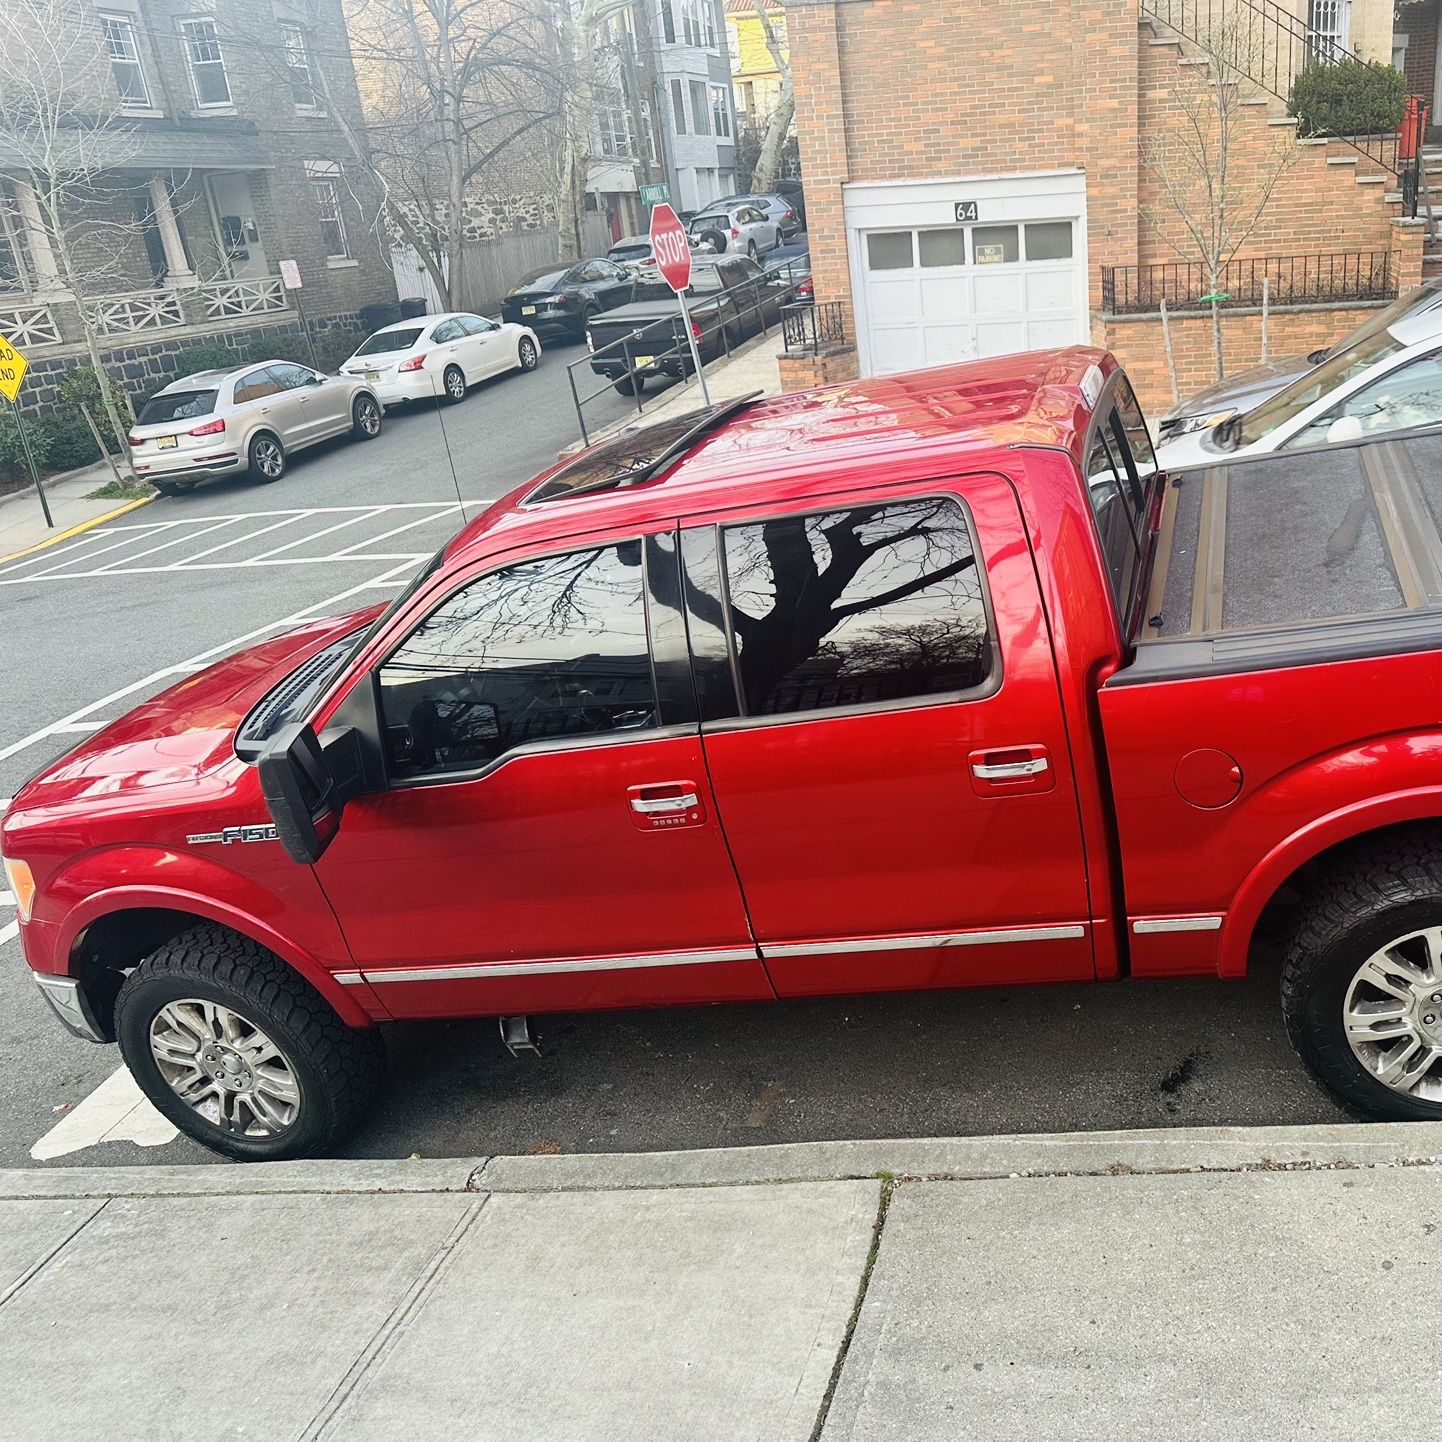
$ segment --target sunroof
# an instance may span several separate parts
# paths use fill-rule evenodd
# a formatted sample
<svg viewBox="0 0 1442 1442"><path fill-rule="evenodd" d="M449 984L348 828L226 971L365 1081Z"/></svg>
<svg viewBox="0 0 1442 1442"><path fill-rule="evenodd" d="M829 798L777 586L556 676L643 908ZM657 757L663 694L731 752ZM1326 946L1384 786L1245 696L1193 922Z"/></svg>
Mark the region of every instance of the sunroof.
<svg viewBox="0 0 1442 1442"><path fill-rule="evenodd" d="M577 459L549 477L526 498L529 503L549 502L591 492L623 488L647 479L685 452L693 442L763 394L759 390L736 399L699 409L635 431L625 432L581 454Z"/></svg>

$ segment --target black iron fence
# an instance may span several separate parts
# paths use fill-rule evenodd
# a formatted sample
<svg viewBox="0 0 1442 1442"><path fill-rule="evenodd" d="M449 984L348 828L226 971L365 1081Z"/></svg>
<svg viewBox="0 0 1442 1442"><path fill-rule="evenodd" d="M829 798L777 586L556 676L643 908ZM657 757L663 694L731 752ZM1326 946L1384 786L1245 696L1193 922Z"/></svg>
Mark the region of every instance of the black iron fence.
<svg viewBox="0 0 1442 1442"><path fill-rule="evenodd" d="M1282 100L1289 100L1294 79L1307 65L1360 59L1338 39L1335 28L1323 28L1274 0L1140 0L1141 18L1154 21L1201 46L1225 74L1213 77L1214 81L1241 75ZM1400 172L1397 133L1335 137L1396 175ZM1312 19L1338 16L1344 7L1340 4L1308 8Z"/></svg>
<svg viewBox="0 0 1442 1442"><path fill-rule="evenodd" d="M1223 308L1256 307L1266 303L1271 307L1381 300L1396 297L1398 288L1393 255L1389 250L1249 258L1228 262L1221 270L1214 289L1208 267L1200 263L1171 262L1140 266L1104 266L1101 270L1102 308L1108 314L1130 314L1156 312L1164 298L1169 310L1181 311L1209 309L1214 295Z"/></svg>
<svg viewBox="0 0 1442 1442"><path fill-rule="evenodd" d="M589 338L587 354L566 366L581 439L588 446L599 418L588 419L587 407L613 392L633 398L637 414L645 414L647 381L656 379L687 384L695 381L695 367L679 311L673 317L646 322L627 335L591 350ZM721 313L692 325L704 365L725 359L740 345L764 335L781 323L810 274L809 258L799 257L774 263L746 290L723 292L728 299ZM604 379L601 385L585 391L578 382L578 373L587 370ZM692 303L705 313L714 294L694 298ZM670 395L671 386L659 394Z"/></svg>
<svg viewBox="0 0 1442 1442"><path fill-rule="evenodd" d="M844 344L847 339L844 308L842 302L827 302L815 305L800 303L785 306L782 313L783 342L786 354L803 353L817 354L823 347Z"/></svg>

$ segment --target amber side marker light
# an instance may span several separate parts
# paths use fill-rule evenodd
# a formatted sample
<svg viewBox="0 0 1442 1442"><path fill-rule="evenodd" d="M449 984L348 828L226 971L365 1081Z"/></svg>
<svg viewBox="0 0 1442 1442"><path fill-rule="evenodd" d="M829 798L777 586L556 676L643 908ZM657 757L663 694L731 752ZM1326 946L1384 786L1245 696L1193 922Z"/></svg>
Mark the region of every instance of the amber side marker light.
<svg viewBox="0 0 1442 1442"><path fill-rule="evenodd" d="M20 922L29 922L36 887L32 873L26 862L4 858L4 870L9 889L13 896Z"/></svg>

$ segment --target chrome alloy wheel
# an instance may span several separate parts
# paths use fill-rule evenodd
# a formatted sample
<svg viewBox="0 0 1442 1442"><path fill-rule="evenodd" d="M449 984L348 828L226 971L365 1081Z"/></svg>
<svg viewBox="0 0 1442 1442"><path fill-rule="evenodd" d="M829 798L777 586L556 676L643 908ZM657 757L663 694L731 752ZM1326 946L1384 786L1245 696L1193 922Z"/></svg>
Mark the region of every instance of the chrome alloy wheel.
<svg viewBox="0 0 1442 1442"><path fill-rule="evenodd" d="M1442 1101L1442 927L1431 927L1401 936L1378 950L1359 967L1346 992L1343 1021L1353 1054L1369 1074L1393 1090L1424 1100Z"/></svg>
<svg viewBox="0 0 1442 1442"><path fill-rule="evenodd" d="M148 1028L151 1054L163 1078L182 1102L219 1129L250 1137L274 1136L292 1125L300 1114L300 1087L294 1071L279 1047L258 1027L238 1013L221 1004L201 999L180 999L163 1006Z"/></svg>
<svg viewBox="0 0 1442 1442"><path fill-rule="evenodd" d="M459 401L464 398L466 391L466 382L463 374L458 368L452 368L445 373L444 384L448 395L455 401Z"/></svg>
<svg viewBox="0 0 1442 1442"><path fill-rule="evenodd" d="M357 417L362 431L368 436L373 437L379 433L381 426L381 416L380 409L374 401L367 397L362 397L357 404Z"/></svg>
<svg viewBox="0 0 1442 1442"><path fill-rule="evenodd" d="M252 455L253 462L263 475L271 479L276 479L283 473L283 454L278 444L268 437L262 437L254 443Z"/></svg>

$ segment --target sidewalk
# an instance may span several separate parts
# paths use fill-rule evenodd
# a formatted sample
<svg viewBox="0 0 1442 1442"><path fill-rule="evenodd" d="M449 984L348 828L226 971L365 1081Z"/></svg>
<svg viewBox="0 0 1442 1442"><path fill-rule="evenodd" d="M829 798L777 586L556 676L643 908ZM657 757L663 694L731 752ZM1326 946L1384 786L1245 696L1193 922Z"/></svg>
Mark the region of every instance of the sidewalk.
<svg viewBox="0 0 1442 1442"><path fill-rule="evenodd" d="M781 393L778 358L784 352L781 330L777 327L746 345L742 350L723 361L709 364L705 372L711 400L716 404L758 391L770 396ZM674 385L665 392L660 400L646 405L642 413L633 412L590 431L591 445L629 429L646 426L698 409L703 404L699 385L693 378L687 385ZM561 459L584 448L582 443L578 441L561 452Z"/></svg>
<svg viewBox="0 0 1442 1442"><path fill-rule="evenodd" d="M58 539L66 533L86 529L147 503L153 495L144 500L86 499L88 494L114 480L111 468L102 461L90 467L48 480L44 484L54 524L53 528L46 525L40 499L33 487L0 496L0 561L10 559L16 554Z"/></svg>
<svg viewBox="0 0 1442 1442"><path fill-rule="evenodd" d="M1035 1439L1355 1438L1366 1433L1429 1435L1429 1302L1442 1252L1442 1125L1384 1125L815 1144L666 1154L0 1172L0 1417L14 1438L432 1438L720 1442L741 1439Z"/></svg>

